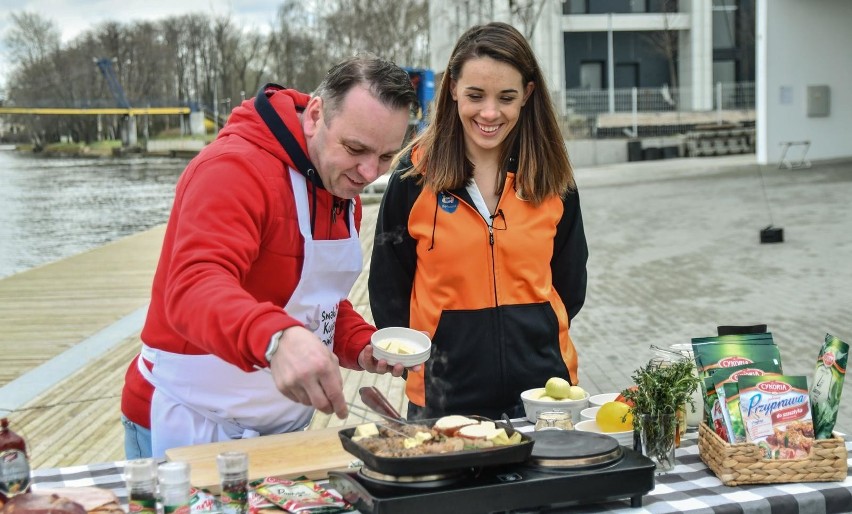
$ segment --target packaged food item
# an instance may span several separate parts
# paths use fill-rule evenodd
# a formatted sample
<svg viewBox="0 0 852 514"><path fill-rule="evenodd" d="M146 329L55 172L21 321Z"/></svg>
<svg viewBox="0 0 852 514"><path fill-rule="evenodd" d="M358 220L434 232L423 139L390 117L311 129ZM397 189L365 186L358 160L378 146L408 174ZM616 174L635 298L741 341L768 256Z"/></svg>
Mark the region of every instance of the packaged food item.
<svg viewBox="0 0 852 514"><path fill-rule="evenodd" d="M252 482L255 491L277 506L291 513L329 514L343 512L351 510L351 506L344 500L334 495L315 482L308 480L293 481L271 477Z"/></svg>
<svg viewBox="0 0 852 514"><path fill-rule="evenodd" d="M713 382L713 388L716 392L713 408L713 426L717 434L724 432L724 440L733 443L740 443L745 441L746 437L739 406L739 394L738 381L741 376L762 376L772 374L779 375L783 372L779 361L771 360L716 370L711 378Z"/></svg>
<svg viewBox="0 0 852 514"><path fill-rule="evenodd" d="M713 374L717 369L726 368L762 361L780 360L780 353L777 347L771 339L771 333L736 336L720 336L713 338L701 338L693 339L693 349L700 378L704 379ZM758 339L754 338L757 336L769 336ZM741 341L734 341L733 338L741 338ZM708 340L703 342L696 341Z"/></svg>
<svg viewBox="0 0 852 514"><path fill-rule="evenodd" d="M813 445L814 433L807 387L807 379L803 376L777 375L741 376L738 381L740 400L740 408L746 433L746 441L757 444L763 451L766 459L795 459L808 457Z"/></svg>
<svg viewBox="0 0 852 514"><path fill-rule="evenodd" d="M24 439L9 428L9 420L3 417L0 421L0 498L11 498L28 490L30 485L30 468Z"/></svg>
<svg viewBox="0 0 852 514"><path fill-rule="evenodd" d="M219 472L221 489L220 500L222 512L226 514L246 514L248 507L248 473L249 465L247 452L227 451L217 455L217 467Z"/></svg>
<svg viewBox="0 0 852 514"><path fill-rule="evenodd" d="M124 475L128 496L128 511L135 514L157 514L157 462L150 458L129 460L124 466Z"/></svg>
<svg viewBox="0 0 852 514"><path fill-rule="evenodd" d="M813 383L810 393L810 399L814 424L815 439L824 439L831 438L833 429L835 425L845 376L849 345L831 334L826 334L824 342L818 355Z"/></svg>
<svg viewBox="0 0 852 514"><path fill-rule="evenodd" d="M190 482L190 465L186 462L175 461L177 462L167 462L159 465L158 470L158 477L160 498L163 506L163 514L190 514L191 487Z"/></svg>
<svg viewBox="0 0 852 514"><path fill-rule="evenodd" d="M704 417L709 426L713 426L712 414L714 407L716 394L713 382L710 378L716 370L736 367L751 364L755 362L774 361L780 362L780 352L771 338L771 333L755 334L694 338L692 345L699 377L701 379L702 393L705 399L704 403L705 407Z"/></svg>

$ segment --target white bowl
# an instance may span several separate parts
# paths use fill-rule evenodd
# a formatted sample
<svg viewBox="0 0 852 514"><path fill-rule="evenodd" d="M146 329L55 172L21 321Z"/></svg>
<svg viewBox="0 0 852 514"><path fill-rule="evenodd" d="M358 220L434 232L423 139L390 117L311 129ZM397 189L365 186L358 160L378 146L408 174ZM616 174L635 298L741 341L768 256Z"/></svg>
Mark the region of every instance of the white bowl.
<svg viewBox="0 0 852 514"><path fill-rule="evenodd" d="M371 343L373 347L373 354L378 359L386 360L391 365L400 363L407 367L411 367L426 362L430 356L431 350L431 340L425 333L405 327L388 327L376 331L371 337ZM390 352L377 345L377 343L388 340L397 340L403 342L413 350L413 353L407 354L402 354Z"/></svg>
<svg viewBox="0 0 852 514"><path fill-rule="evenodd" d="M600 433L613 437L618 441L620 445L630 447L628 448L633 448L633 436L634 432L632 430L619 432L602 432L594 419L590 420L585 420L575 424L575 430Z"/></svg>
<svg viewBox="0 0 852 514"><path fill-rule="evenodd" d="M544 393L544 387L526 390L520 394L524 407L527 420L535 424L539 412L556 410L569 412L571 415L571 420L575 423L580 420L580 413L584 408L588 407L589 394L587 391L585 398L581 400L537 400Z"/></svg>
<svg viewBox="0 0 852 514"><path fill-rule="evenodd" d="M600 408L599 406L594 406L583 409L580 414L581 421L590 420L595 420L597 413Z"/></svg>
<svg viewBox="0 0 852 514"><path fill-rule="evenodd" d="M589 400L590 405L595 406L600 406L607 402L614 401L618 397L620 393L605 393L601 394L592 395Z"/></svg>

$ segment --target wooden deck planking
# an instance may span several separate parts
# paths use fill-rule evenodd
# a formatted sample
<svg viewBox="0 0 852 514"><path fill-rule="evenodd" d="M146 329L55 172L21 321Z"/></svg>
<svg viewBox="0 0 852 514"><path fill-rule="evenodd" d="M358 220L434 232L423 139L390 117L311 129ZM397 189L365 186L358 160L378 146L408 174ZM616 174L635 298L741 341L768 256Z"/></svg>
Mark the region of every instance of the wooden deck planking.
<svg viewBox="0 0 852 514"><path fill-rule="evenodd" d="M0 376L0 386L5 385L146 304L149 300L150 288L164 231L164 225L84 253L0 280L0 350L4 356ZM67 466L124 459L123 428L120 422L120 395L127 365L140 348L137 334L124 340L111 350L8 416L14 429L27 439L33 467L39 468ZM342 369L346 400L362 405L357 392L361 386L376 385L401 412L405 413L404 382L401 378ZM367 204L364 209L361 237L365 265L369 264L378 204ZM350 298L355 308L371 321L367 288L367 267L353 287ZM308 429L343 426L363 421L361 414L352 414L345 420L317 412Z"/></svg>

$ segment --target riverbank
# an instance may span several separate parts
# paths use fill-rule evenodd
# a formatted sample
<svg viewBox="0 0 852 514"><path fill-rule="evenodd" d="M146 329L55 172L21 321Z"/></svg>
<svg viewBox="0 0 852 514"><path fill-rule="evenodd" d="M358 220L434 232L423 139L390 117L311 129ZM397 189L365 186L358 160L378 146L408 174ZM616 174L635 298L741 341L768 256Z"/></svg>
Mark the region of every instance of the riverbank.
<svg viewBox="0 0 852 514"><path fill-rule="evenodd" d="M151 139L138 145L124 146L120 140L107 140L88 143L51 143L40 147L29 143L3 145L3 150L11 150L34 153L52 157L117 157L131 155L143 155L177 157L191 157L197 154L207 144L215 138L212 134L204 137L163 138Z"/></svg>

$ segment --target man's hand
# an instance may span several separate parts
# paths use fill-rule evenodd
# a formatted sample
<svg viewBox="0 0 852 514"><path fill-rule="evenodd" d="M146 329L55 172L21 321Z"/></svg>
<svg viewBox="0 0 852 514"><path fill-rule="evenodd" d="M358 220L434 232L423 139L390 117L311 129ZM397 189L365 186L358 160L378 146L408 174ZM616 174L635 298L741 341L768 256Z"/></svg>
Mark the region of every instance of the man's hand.
<svg viewBox="0 0 852 514"><path fill-rule="evenodd" d="M358 358L358 364L365 370L372 373L383 374L391 372L394 377L401 377L405 369L405 365L397 364L391 367L385 359L379 360L374 358L372 345L368 344L363 349ZM411 367L411 371L419 371L422 366L418 365Z"/></svg>
<svg viewBox="0 0 852 514"><path fill-rule="evenodd" d="M326 414L335 413L339 419L345 419L348 415L348 410L344 396L338 358L326 348L320 339L304 327L292 327L285 330L280 340L278 349L273 355L269 366L276 386L285 396L296 402L313 407Z"/></svg>

